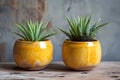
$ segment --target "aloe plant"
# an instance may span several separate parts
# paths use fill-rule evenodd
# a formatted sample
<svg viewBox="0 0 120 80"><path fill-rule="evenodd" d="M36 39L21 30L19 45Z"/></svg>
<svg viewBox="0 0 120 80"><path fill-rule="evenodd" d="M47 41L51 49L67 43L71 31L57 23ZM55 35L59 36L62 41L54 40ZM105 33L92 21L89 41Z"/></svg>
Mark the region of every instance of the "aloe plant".
<svg viewBox="0 0 120 80"><path fill-rule="evenodd" d="M18 29L21 33L17 32L14 33L19 36L25 40L28 41L42 41L51 36L55 35L55 33L50 33L47 31L46 30L47 24L43 24L43 22L41 20L36 22L32 22L31 20L27 21L25 25L22 24L18 24L16 25Z"/></svg>
<svg viewBox="0 0 120 80"><path fill-rule="evenodd" d="M69 32L64 30L60 28L59 29L67 36L68 36L71 41L92 41L96 39L94 39L96 35L96 34L98 31L100 29L108 24L110 22L102 23L104 24L99 24L100 20L97 21L91 26L90 27L91 23L91 18L93 17L89 16L86 16L85 18L82 16L80 16L77 18L69 19L71 18L67 17L66 18L67 21L69 25L68 29L69 27Z"/></svg>

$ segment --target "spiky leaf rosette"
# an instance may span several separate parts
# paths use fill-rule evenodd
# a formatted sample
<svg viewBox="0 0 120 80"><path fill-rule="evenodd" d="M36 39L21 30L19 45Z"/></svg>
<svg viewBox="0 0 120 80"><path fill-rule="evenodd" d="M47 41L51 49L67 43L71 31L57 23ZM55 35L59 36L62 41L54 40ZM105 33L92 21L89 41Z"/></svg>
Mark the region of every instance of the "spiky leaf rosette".
<svg viewBox="0 0 120 80"><path fill-rule="evenodd" d="M96 34L98 31L99 30L103 27L107 25L108 23L108 22L101 24L99 24L100 21L99 20L95 22L92 26L90 26L91 24L90 25L91 20L91 16L86 16L85 18L82 16L80 16L77 18L69 19L71 18L67 17L66 18L67 21L69 25L68 29L69 27L69 32L64 30L65 29L58 28L68 37L70 37L68 38L72 41L93 41L96 35Z"/></svg>
<svg viewBox="0 0 120 80"><path fill-rule="evenodd" d="M18 24L16 25L19 30L21 33L15 32L15 34L19 36L25 40L28 41L42 41L51 36L55 35L55 33L51 33L47 31L46 30L47 24L43 24L43 22L41 20L36 22L32 22L31 20L29 21L27 21L25 25L21 24Z"/></svg>

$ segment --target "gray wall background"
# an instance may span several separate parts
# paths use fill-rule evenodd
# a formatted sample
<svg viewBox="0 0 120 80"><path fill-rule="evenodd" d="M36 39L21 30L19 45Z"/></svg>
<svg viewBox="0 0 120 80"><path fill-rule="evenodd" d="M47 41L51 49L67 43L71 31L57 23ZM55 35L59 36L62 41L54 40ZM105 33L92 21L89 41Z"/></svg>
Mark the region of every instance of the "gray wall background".
<svg viewBox="0 0 120 80"><path fill-rule="evenodd" d="M76 16L76 17L81 15L84 16L88 15L88 14L92 13L93 17L92 19L93 19L92 23L100 18L101 18L101 23L104 22L108 21L111 23L110 24L99 31L96 38L97 38L101 41L102 49L102 60L109 61L120 61L120 17L120 0L0 0L0 61L13 61L13 53L12 51L15 40L19 38L12 33L12 31L16 31L15 23L21 23L28 19L32 18L33 20L40 19L42 18L45 22L49 22L49 26L51 27L53 31L58 32L58 31L55 26L59 26L65 29L67 29L67 23L65 19L65 16L69 16L71 17ZM62 33L60 34L49 38L52 40L54 47L54 61L58 61L62 60L61 57L61 47L63 42L67 37L63 34Z"/></svg>

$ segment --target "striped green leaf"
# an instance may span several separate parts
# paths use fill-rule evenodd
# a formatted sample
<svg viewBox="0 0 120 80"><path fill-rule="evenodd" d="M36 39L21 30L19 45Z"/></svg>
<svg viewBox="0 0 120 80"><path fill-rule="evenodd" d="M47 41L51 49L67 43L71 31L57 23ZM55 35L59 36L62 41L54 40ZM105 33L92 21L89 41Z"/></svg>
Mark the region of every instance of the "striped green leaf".
<svg viewBox="0 0 120 80"><path fill-rule="evenodd" d="M70 40L75 41L89 41L94 40L95 35L99 29L103 28L102 27L107 25L109 23L104 23L100 25L98 25L99 21L97 21L94 23L95 24L91 26L93 27L90 27L91 23L90 25L92 17L90 14L90 16L86 16L85 19L83 16L79 16L78 18L73 17L75 18L71 19L68 17L66 17L67 23L68 21L68 25L69 27L68 28L69 32L66 31L60 28L58 29L65 34Z"/></svg>
<svg viewBox="0 0 120 80"><path fill-rule="evenodd" d="M52 36L54 36L52 35L56 33L51 33L47 31L46 32L46 28L47 24L43 24L41 20L37 22L32 22L32 20L28 20L30 21L27 21L25 25L19 24L16 25L19 30L20 30L21 34L17 32L15 32L15 34L28 41L40 41L44 40L49 37Z"/></svg>

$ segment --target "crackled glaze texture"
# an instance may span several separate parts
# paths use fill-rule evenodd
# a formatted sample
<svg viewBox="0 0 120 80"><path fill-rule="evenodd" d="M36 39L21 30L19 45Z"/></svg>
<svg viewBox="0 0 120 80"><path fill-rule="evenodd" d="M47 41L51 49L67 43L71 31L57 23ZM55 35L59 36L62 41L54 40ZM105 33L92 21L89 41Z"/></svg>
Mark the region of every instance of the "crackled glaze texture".
<svg viewBox="0 0 120 80"><path fill-rule="evenodd" d="M65 64L69 67L76 70L89 70L93 68L91 67L94 67L100 63L101 57L101 46L99 41L87 42L77 42L66 40L65 40L62 47L62 57Z"/></svg>
<svg viewBox="0 0 120 80"><path fill-rule="evenodd" d="M52 44L50 40L38 42L34 42L26 41L17 40L15 43L14 49L13 51L14 55L14 59L17 65L22 68L29 70L34 70L41 69L47 66L51 61L53 57L53 48Z"/></svg>

